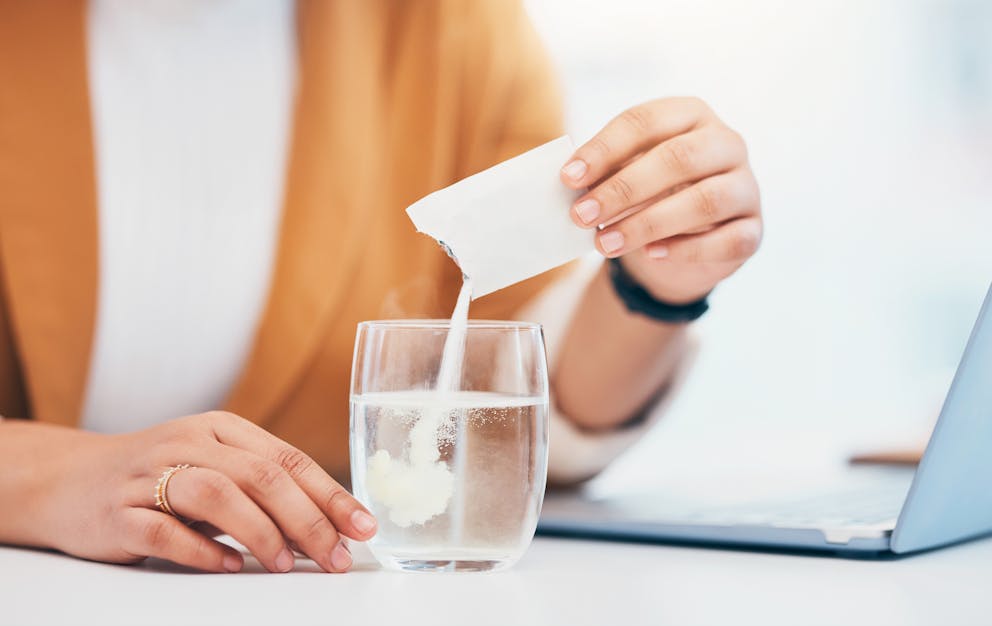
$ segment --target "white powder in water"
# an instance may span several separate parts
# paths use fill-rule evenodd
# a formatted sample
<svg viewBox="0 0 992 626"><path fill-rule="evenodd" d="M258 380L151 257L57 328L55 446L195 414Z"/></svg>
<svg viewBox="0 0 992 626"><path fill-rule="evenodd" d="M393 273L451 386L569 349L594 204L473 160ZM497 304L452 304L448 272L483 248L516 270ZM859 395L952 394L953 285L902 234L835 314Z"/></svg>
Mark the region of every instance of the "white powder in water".
<svg viewBox="0 0 992 626"><path fill-rule="evenodd" d="M439 433L448 415L446 400L459 388L464 354L469 305L472 293L471 279L465 277L453 314L444 346L435 390L436 402L426 404L417 423L410 429L406 460L393 459L387 450L380 449L368 460L366 484L371 497L389 509L389 519L398 526L407 527L413 524L422 524L446 511L454 489L454 477L446 462L440 461Z"/></svg>
<svg viewBox="0 0 992 626"><path fill-rule="evenodd" d="M454 477L450 469L443 462L408 463L400 459L392 459L387 450L379 449L368 461L366 485L370 496L389 509L389 518L396 526L407 527L413 524L422 524L446 510L453 491Z"/></svg>

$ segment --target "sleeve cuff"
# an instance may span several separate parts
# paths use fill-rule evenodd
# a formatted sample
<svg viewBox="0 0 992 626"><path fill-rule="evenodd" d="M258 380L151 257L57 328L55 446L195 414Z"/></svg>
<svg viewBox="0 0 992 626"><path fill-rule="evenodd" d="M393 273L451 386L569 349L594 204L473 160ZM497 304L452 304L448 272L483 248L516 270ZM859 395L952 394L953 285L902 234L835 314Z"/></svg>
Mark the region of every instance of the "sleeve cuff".
<svg viewBox="0 0 992 626"><path fill-rule="evenodd" d="M558 410L552 401L550 416L548 479L551 484L574 484L591 478L602 471L613 461L634 444L659 421L682 385L690 369L698 348L698 342L694 336L690 336L685 354L680 361L669 384L645 410L643 418L611 430L597 431L587 431L580 428Z"/></svg>

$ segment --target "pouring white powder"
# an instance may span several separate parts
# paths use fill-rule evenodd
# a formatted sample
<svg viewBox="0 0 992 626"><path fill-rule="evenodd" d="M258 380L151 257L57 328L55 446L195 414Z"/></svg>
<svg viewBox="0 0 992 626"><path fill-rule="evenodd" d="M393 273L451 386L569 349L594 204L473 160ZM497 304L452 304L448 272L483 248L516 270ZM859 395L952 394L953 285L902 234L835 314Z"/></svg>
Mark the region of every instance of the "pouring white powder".
<svg viewBox="0 0 992 626"><path fill-rule="evenodd" d="M444 346L435 391L437 396L436 401L425 406L419 419L409 432L407 460L393 459L387 450L380 449L368 460L366 483L370 496L389 510L389 519L399 527L407 527L413 524L422 524L447 510L454 488L454 476L447 463L440 461L439 432L447 416L446 399L459 388L464 354L469 305L472 293L472 281L465 277L451 320Z"/></svg>

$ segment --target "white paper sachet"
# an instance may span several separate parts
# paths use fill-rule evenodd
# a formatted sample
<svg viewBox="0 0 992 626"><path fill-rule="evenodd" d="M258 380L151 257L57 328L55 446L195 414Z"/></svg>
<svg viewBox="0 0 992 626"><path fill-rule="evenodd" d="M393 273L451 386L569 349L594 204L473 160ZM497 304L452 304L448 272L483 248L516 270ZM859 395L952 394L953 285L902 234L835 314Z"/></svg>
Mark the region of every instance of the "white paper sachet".
<svg viewBox="0 0 992 626"><path fill-rule="evenodd" d="M578 228L570 219L570 206L582 192L570 190L559 179L559 170L574 151L571 138L564 136L428 195L407 208L407 213L419 232L427 234L445 245L464 273L472 279L474 299L556 267L594 250L594 230Z"/></svg>

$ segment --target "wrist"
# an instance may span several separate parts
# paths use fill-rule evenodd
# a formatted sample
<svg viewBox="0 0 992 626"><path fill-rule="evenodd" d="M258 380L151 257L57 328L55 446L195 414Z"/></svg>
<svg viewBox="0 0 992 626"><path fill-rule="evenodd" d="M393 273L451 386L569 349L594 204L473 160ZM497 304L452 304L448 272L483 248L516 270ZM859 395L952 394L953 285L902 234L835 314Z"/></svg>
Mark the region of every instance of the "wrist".
<svg viewBox="0 0 992 626"><path fill-rule="evenodd" d="M709 307L707 299L708 293L694 300L676 303L659 299L642 285L635 276L628 272L623 263L618 259L609 259L607 263L608 277L616 297L629 313L641 316L650 320L667 324L684 324L694 321L706 313Z"/></svg>
<svg viewBox="0 0 992 626"><path fill-rule="evenodd" d="M67 494L71 496L72 486L66 484L72 473L67 461L80 451L83 440L102 436L65 427L19 419L5 419L0 425L0 456L9 462L9 467L0 481L0 510L10 514L0 515L0 542L48 548L62 549L66 522L77 512L77 507L67 501Z"/></svg>
<svg viewBox="0 0 992 626"><path fill-rule="evenodd" d="M0 424L0 457L8 462L0 481L0 512L0 543L50 548L48 529L50 525L45 500L50 498L54 486L49 479L52 473L45 459L57 462L51 455L42 454L39 443L47 434L48 426L25 420L5 418Z"/></svg>
<svg viewBox="0 0 992 626"><path fill-rule="evenodd" d="M640 264L631 262L629 258L621 257L616 260L621 264L625 272L653 298L659 301L678 306L694 303L704 298L711 292L713 288L702 288L692 285L683 285L669 284L661 286L653 284L654 282Z"/></svg>

